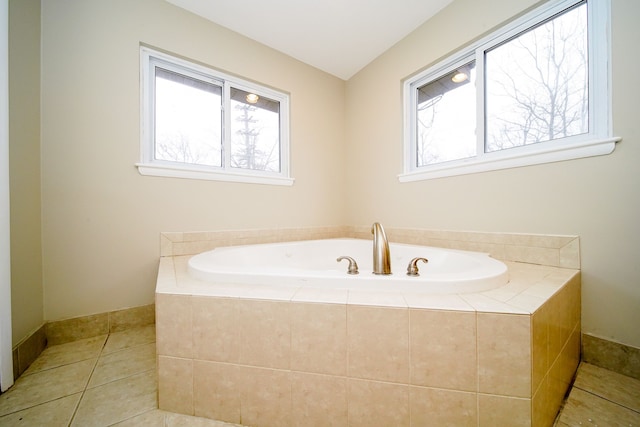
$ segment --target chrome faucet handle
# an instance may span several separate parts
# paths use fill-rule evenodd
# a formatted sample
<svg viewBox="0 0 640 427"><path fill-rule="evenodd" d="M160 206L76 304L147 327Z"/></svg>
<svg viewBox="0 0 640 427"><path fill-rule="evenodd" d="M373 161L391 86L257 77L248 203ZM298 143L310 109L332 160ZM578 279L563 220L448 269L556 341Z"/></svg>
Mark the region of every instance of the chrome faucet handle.
<svg viewBox="0 0 640 427"><path fill-rule="evenodd" d="M345 259L348 260L349 264L347 273L351 275L355 275L359 274L357 262L351 257L347 256L339 256L336 261L339 262Z"/></svg>
<svg viewBox="0 0 640 427"><path fill-rule="evenodd" d="M416 257L411 260L407 268L407 273L405 273L409 276L419 276L418 268L417 265L418 261L424 261L422 262L428 263L428 259L421 257Z"/></svg>

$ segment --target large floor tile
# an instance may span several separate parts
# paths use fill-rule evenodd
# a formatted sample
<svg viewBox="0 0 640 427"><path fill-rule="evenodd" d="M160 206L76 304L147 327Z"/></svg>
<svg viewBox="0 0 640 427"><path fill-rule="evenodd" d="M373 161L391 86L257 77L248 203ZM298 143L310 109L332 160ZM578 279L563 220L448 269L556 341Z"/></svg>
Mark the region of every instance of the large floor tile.
<svg viewBox="0 0 640 427"><path fill-rule="evenodd" d="M0 426L7 427L41 426L54 427L67 427L69 424L80 399L82 393L78 393L55 400L36 406L16 412L12 414L0 417Z"/></svg>
<svg viewBox="0 0 640 427"><path fill-rule="evenodd" d="M640 380L625 376L591 364L586 363L582 363L579 368L574 386L608 400L619 404L640 413Z"/></svg>
<svg viewBox="0 0 640 427"><path fill-rule="evenodd" d="M166 412L154 409L149 411L117 423L112 425L115 427L138 427L142 426L149 427L165 427Z"/></svg>
<svg viewBox="0 0 640 427"><path fill-rule="evenodd" d="M9 391L0 396L0 415L5 415L80 392L85 389L96 362L96 358L83 361L51 369L25 376L20 377Z"/></svg>
<svg viewBox="0 0 640 427"><path fill-rule="evenodd" d="M155 371L150 371L108 383L104 385L87 390L84 395L71 425L80 427L95 426L109 426L157 408L157 384Z"/></svg>
<svg viewBox="0 0 640 427"><path fill-rule="evenodd" d="M42 353L29 367L23 375L28 375L45 370L89 359L94 359L99 356L107 339L107 335L103 335L97 337L89 338L63 344L51 346L45 349Z"/></svg>
<svg viewBox="0 0 640 427"><path fill-rule="evenodd" d="M99 360L89 382L88 388L93 388L110 382L155 369L156 365L156 360L155 343L150 343L102 355Z"/></svg>
<svg viewBox="0 0 640 427"><path fill-rule="evenodd" d="M150 325L148 326L131 329L119 332L111 333L109 336L103 352L105 354L128 348L151 343L155 343L155 325Z"/></svg>
<svg viewBox="0 0 640 427"><path fill-rule="evenodd" d="M559 425L565 424L569 426L636 426L640 424L640 413L634 411L612 402L580 389L574 387L571 391L560 416L559 420Z"/></svg>
<svg viewBox="0 0 640 427"><path fill-rule="evenodd" d="M142 426L147 427L242 427L242 426L209 419L173 413L155 409L118 423L111 427L138 427Z"/></svg>

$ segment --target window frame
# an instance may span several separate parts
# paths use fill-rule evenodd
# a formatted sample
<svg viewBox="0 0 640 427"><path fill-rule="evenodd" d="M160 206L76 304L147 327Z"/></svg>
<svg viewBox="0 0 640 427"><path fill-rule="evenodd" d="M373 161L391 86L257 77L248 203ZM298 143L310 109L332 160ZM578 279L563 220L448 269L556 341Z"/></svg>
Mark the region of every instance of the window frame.
<svg viewBox="0 0 640 427"><path fill-rule="evenodd" d="M140 175L234 182L291 186L295 180L290 176L289 153L289 94L234 76L219 71L142 45L140 49L141 115L140 160L136 165ZM162 64L164 68L183 75L218 85L222 88L222 110L221 114L222 132L221 138L222 162L221 167L169 161L155 159L155 74L151 71L156 64ZM267 171L230 167L231 139L229 133L231 119L230 108L231 102L230 95L231 87L254 93L260 96L280 102L279 121L280 139L279 143L280 155L280 171Z"/></svg>
<svg viewBox="0 0 640 427"><path fill-rule="evenodd" d="M610 19L610 0L565 0L558 2L549 2L500 28L489 35L455 53L442 61L403 81L404 131L404 171L398 176L399 182L408 182L512 168L608 154L615 150L615 144L622 139L613 136L611 106ZM588 69L589 101L589 133L490 152L485 152L485 53L518 35L523 33L556 15L585 1L587 8ZM451 72L461 65L472 60L476 61L476 136L477 152L473 157L417 167L417 89Z"/></svg>

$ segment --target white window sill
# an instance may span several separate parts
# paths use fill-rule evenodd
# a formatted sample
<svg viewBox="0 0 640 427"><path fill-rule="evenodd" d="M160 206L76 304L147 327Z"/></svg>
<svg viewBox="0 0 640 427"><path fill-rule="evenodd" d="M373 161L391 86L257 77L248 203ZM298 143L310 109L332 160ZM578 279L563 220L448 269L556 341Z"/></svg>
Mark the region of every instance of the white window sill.
<svg viewBox="0 0 640 427"><path fill-rule="evenodd" d="M622 137L612 137L607 139L587 141L579 144L561 148L556 147L549 149L530 150L526 153L509 156L502 152L498 158L487 155L483 158L471 158L430 166L418 171L412 171L398 175L398 179L402 183L484 172L569 160L609 154L614 151L616 143L620 141Z"/></svg>
<svg viewBox="0 0 640 427"><path fill-rule="evenodd" d="M140 163L136 163L140 175L151 176L192 179L216 181L233 182L287 186L292 186L294 182L293 178L284 177L280 176L260 175L249 173L225 171L226 172L219 172L210 170L194 169L184 167L163 165Z"/></svg>

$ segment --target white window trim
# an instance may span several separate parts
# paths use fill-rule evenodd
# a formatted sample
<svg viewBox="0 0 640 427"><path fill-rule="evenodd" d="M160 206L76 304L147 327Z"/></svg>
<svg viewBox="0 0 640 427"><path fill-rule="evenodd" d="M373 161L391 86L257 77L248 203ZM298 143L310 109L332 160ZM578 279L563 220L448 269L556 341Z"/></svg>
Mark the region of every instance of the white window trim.
<svg viewBox="0 0 640 427"><path fill-rule="evenodd" d="M140 175L231 182L289 186L294 184L294 179L290 177L289 152L289 99L288 95L216 70L184 60L172 56L145 46L141 46L140 51L141 111L140 162L135 164ZM151 103L153 92L153 78L150 73L150 63L153 58L187 69L186 76L190 72L197 74L200 79L204 77L221 86L228 93L230 86L243 90L247 90L280 102L280 172L274 172L225 167L210 167L185 163L161 161L154 158L153 125L153 111ZM224 148L225 165L229 164L229 150ZM223 135L228 127L228 119L226 114Z"/></svg>
<svg viewBox="0 0 640 427"><path fill-rule="evenodd" d="M484 153L484 52L546 18L556 14L580 2L582 0L565 0L560 2L550 2L516 20L441 62L406 80L403 85L404 123L404 172L397 177L401 183L498 170L610 154L621 139L613 136L612 125L611 100L610 25L610 0L588 0L589 80L589 133L572 137L534 144L493 152ZM477 83L477 135L478 153L474 157L420 167L416 167L416 128L415 95L417 87L436 79L464 63L476 59Z"/></svg>

